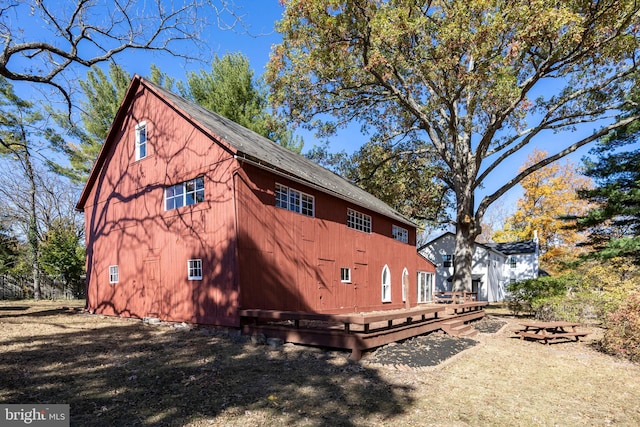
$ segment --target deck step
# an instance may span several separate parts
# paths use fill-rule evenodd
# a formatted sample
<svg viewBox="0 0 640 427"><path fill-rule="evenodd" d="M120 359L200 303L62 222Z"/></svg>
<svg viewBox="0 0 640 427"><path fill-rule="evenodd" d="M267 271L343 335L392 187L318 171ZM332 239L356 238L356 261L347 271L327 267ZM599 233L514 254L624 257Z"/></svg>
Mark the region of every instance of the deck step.
<svg viewBox="0 0 640 427"><path fill-rule="evenodd" d="M462 320L457 319L453 319L448 321L443 322L441 328L444 332L450 335L457 337L473 337L477 335L478 331L474 329L472 325L466 323Z"/></svg>
<svg viewBox="0 0 640 427"><path fill-rule="evenodd" d="M464 332L457 336L459 338L472 338L478 335L480 333L475 328L471 327L470 328L470 329Z"/></svg>

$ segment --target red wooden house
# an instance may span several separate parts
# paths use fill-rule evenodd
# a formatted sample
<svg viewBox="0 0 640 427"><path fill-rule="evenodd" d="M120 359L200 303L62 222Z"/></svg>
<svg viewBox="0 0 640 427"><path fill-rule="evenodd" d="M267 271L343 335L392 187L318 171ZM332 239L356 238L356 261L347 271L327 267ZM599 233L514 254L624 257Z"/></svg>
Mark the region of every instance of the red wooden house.
<svg viewBox="0 0 640 427"><path fill-rule="evenodd" d="M128 90L76 207L85 214L87 251L87 297L89 310L103 314L231 326L240 326L239 309L285 310L322 313L345 313L413 307L430 299L434 266L416 251L416 226L376 198L316 164L231 121L198 106L136 75Z"/></svg>

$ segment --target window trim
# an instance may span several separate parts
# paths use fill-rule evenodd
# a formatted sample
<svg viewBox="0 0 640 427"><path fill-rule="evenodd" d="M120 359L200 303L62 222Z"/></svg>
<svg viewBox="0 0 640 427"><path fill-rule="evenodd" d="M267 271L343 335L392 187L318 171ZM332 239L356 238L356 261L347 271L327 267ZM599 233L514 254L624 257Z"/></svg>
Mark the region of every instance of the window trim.
<svg viewBox="0 0 640 427"><path fill-rule="evenodd" d="M275 206L278 208L283 209L310 217L315 217L315 196L312 195L276 182L275 187Z"/></svg>
<svg viewBox="0 0 640 427"><path fill-rule="evenodd" d="M453 267L454 265L455 259L455 255L451 254L444 254L443 257L443 267L448 268Z"/></svg>
<svg viewBox="0 0 640 427"><path fill-rule="evenodd" d="M408 229L393 224L392 227L392 235L394 239L403 243L408 243Z"/></svg>
<svg viewBox="0 0 640 427"><path fill-rule="evenodd" d="M189 281L202 280L203 274L203 270L202 259L188 259L187 262L187 277ZM193 274L198 272L199 269L199 275ZM191 264L194 263L194 265Z"/></svg>
<svg viewBox="0 0 640 427"><path fill-rule="evenodd" d="M381 296L382 302L392 302L391 289L391 275L389 267L385 264L382 270L381 279ZM386 288L387 292L384 292ZM385 298L385 294L387 294L386 296Z"/></svg>
<svg viewBox="0 0 640 427"><path fill-rule="evenodd" d="M135 127L135 160L138 161L143 159L147 157L148 155L147 145L148 139L146 121L138 123ZM145 135L144 142L141 142L140 139L141 132L143 130ZM144 155L141 155L142 148L144 146Z"/></svg>
<svg viewBox="0 0 640 427"><path fill-rule="evenodd" d="M410 284L409 281L409 273L407 268L405 267L403 270L401 278L402 292L402 301L405 302L407 301L408 294ZM405 280L406 278L406 282L405 284Z"/></svg>
<svg viewBox="0 0 640 427"><path fill-rule="evenodd" d="M204 202L205 198L205 184L204 175L200 175L192 179L168 186L164 190L164 210L169 211L186 206L192 206ZM168 197L168 193L170 189L177 189L180 188L181 204L180 206L176 206L174 201L173 207L169 208L167 203L169 199L176 200L179 198L175 194L175 190L174 191L174 195ZM193 202L188 204L189 195L193 195ZM193 182L193 191L188 191L188 186ZM199 180L203 181L201 189L197 185ZM198 194L202 194L201 200L198 200Z"/></svg>
<svg viewBox="0 0 640 427"><path fill-rule="evenodd" d="M514 256L510 256L509 259L509 265L511 269L513 269L517 268L517 258Z"/></svg>
<svg viewBox="0 0 640 427"><path fill-rule="evenodd" d="M417 303L427 303L433 301L433 282L434 276L432 273L424 271L417 271ZM425 278L425 282L421 284L421 278ZM422 284L428 289L420 289ZM428 296L432 297L429 300Z"/></svg>
<svg viewBox="0 0 640 427"><path fill-rule="evenodd" d="M340 273L341 277L341 283L351 283L351 269L347 267L341 267ZM346 276L345 274L346 272Z"/></svg>
<svg viewBox="0 0 640 427"><path fill-rule="evenodd" d="M369 215L353 209L349 208L347 210L347 227L352 229L370 234L372 233L372 217Z"/></svg>
<svg viewBox="0 0 640 427"><path fill-rule="evenodd" d="M117 265L110 265L108 269L109 277L109 283L111 284L115 284L119 283L119 266Z"/></svg>

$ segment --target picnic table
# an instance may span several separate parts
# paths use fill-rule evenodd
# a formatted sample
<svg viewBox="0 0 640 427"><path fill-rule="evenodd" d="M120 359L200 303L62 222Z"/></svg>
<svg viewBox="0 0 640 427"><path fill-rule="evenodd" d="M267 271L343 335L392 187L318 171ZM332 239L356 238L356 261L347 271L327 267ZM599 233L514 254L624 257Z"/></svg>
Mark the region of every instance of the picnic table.
<svg viewBox="0 0 640 427"><path fill-rule="evenodd" d="M553 322L539 322L521 323L519 324L525 328L515 332L523 339L527 338L542 341L547 345L552 340L565 338L569 339L574 338L579 342L579 338L588 335L588 332L579 331L576 329L581 323L558 321Z"/></svg>

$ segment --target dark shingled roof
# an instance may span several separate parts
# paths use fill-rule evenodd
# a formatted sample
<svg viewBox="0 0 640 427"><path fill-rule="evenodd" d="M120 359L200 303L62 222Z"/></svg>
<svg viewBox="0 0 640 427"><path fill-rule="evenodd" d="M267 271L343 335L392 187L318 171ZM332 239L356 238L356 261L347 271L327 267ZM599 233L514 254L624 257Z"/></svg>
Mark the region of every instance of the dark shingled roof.
<svg viewBox="0 0 640 427"><path fill-rule="evenodd" d="M530 240L526 241L517 242L499 243L490 243L485 245L494 249L507 255L520 254L531 253L535 253L536 249L536 244L535 240Z"/></svg>
<svg viewBox="0 0 640 427"><path fill-rule="evenodd" d="M160 94L192 119L222 139L233 148L238 151L237 155L260 163L286 173L328 193L408 225L415 226L413 222L408 219L379 199L330 171L309 160L303 156L293 152L262 136L228 119L206 109L156 85L146 79L141 79L142 83Z"/></svg>

